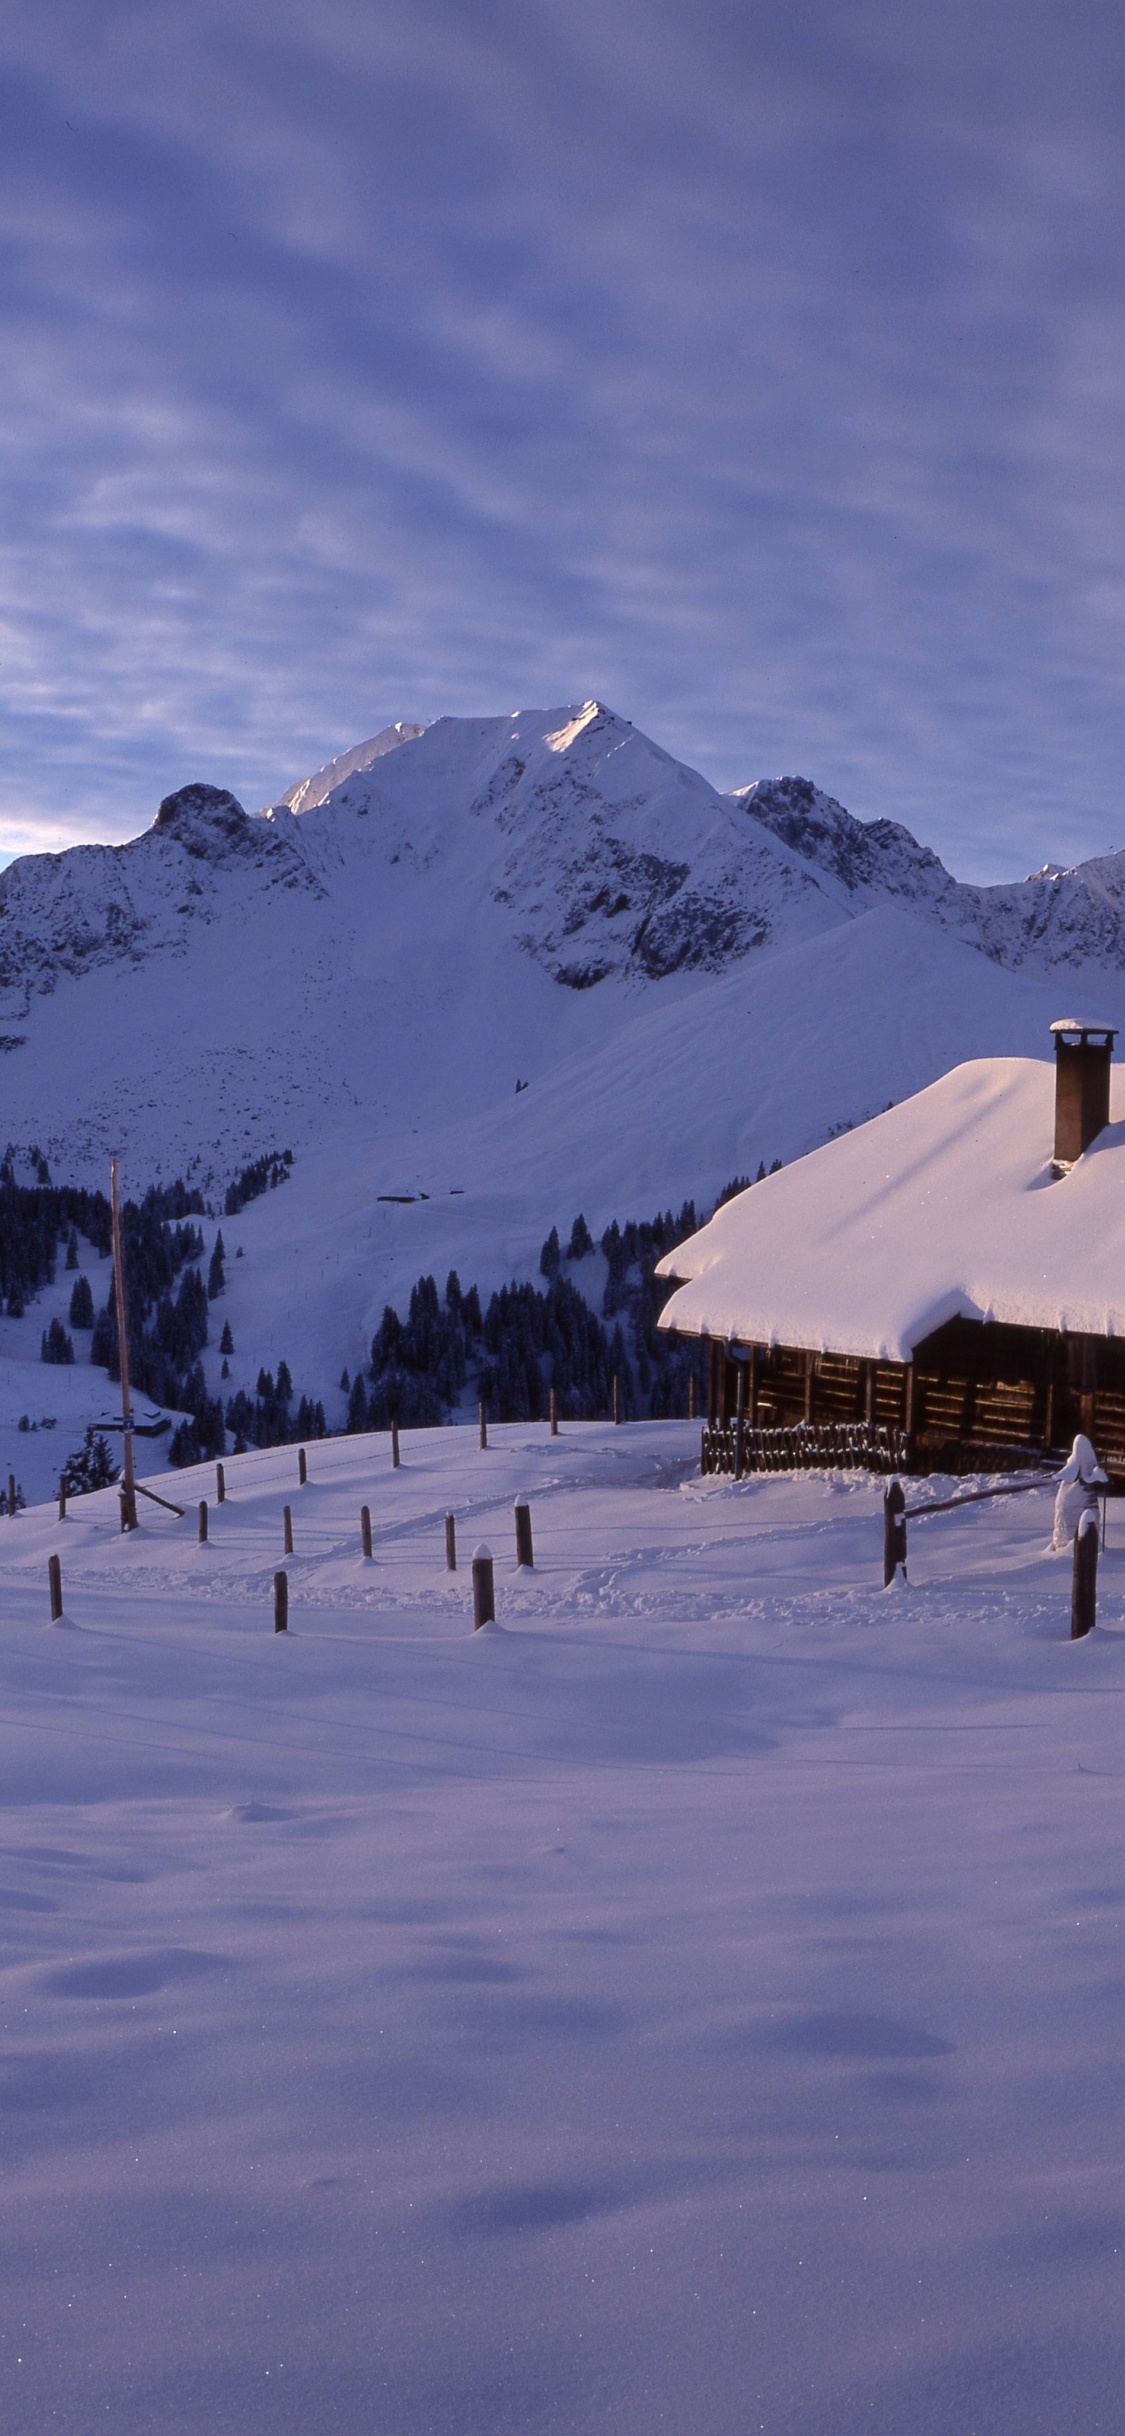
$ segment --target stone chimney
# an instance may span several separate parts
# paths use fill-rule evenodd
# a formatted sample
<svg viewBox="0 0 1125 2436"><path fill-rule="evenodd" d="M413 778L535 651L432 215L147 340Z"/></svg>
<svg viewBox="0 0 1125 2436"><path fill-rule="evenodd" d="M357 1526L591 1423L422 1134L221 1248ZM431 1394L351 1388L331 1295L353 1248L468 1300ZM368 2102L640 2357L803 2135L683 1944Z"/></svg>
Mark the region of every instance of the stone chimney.
<svg viewBox="0 0 1125 2436"><path fill-rule="evenodd" d="M1111 1059L1117 1028L1075 1019L1060 1019L1052 1024L1056 1058L1054 1158L1056 1173L1066 1173L1109 1121Z"/></svg>

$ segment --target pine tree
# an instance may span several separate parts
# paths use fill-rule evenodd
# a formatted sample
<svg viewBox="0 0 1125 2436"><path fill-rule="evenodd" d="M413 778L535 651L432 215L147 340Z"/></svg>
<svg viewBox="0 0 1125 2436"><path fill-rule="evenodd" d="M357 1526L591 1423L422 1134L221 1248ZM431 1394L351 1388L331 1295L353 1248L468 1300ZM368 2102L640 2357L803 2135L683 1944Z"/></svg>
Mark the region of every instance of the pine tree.
<svg viewBox="0 0 1125 2436"><path fill-rule="evenodd" d="M349 1371L345 1364L339 1383L341 1392L348 1393L351 1385Z"/></svg>
<svg viewBox="0 0 1125 2436"><path fill-rule="evenodd" d="M278 1366L276 1389L276 1396L279 1403L286 1405L290 1402L293 1392L292 1380L287 1363L283 1359Z"/></svg>
<svg viewBox="0 0 1125 2436"><path fill-rule="evenodd" d="M69 1272L78 1268L79 1262L79 1256L77 1234L73 1225L69 1231L65 1266Z"/></svg>
<svg viewBox="0 0 1125 2436"><path fill-rule="evenodd" d="M91 1362L106 1368L112 1378L119 1375L116 1313L112 1295L96 1317L90 1351Z"/></svg>
<svg viewBox="0 0 1125 2436"><path fill-rule="evenodd" d="M593 1239L584 1216L580 1214L573 1223L566 1256L571 1261L580 1260L594 1249Z"/></svg>
<svg viewBox="0 0 1125 2436"><path fill-rule="evenodd" d="M220 1377L224 1380L230 1379L230 1368L228 1359L224 1358L221 1365Z"/></svg>
<svg viewBox="0 0 1125 2436"><path fill-rule="evenodd" d="M193 1422L184 1419L176 1428L169 1445L168 1461L170 1466L178 1468L188 1468L202 1460L197 1433Z"/></svg>
<svg viewBox="0 0 1125 2436"><path fill-rule="evenodd" d="M216 1237L209 1267L207 1291L209 1300L213 1300L223 1293L225 1286L224 1260L225 1254L221 1229Z"/></svg>
<svg viewBox="0 0 1125 2436"><path fill-rule="evenodd" d="M73 1343L60 1320L56 1317L51 1320L49 1327L43 1334L41 1340L41 1359L44 1363L62 1365L73 1364L75 1359Z"/></svg>
<svg viewBox="0 0 1125 2436"><path fill-rule="evenodd" d="M362 1376L357 1375L350 1397L347 1416L346 1427L348 1434L356 1434L366 1431L368 1424L368 1410L366 1390Z"/></svg>
<svg viewBox="0 0 1125 2436"><path fill-rule="evenodd" d="M549 1281L558 1275L561 1257L559 1239L557 1227L553 1226L542 1248L539 1265L540 1274Z"/></svg>
<svg viewBox="0 0 1125 2436"><path fill-rule="evenodd" d="M119 1476L119 1468L114 1464L106 1438L91 1425L86 1430L82 1448L68 1458L63 1468L62 1481L68 1494L75 1495L113 1485Z"/></svg>
<svg viewBox="0 0 1125 2436"><path fill-rule="evenodd" d="M92 1294L88 1278L80 1273L73 1286L69 1309L69 1320L71 1328L93 1329L95 1317Z"/></svg>
<svg viewBox="0 0 1125 2436"><path fill-rule="evenodd" d="M233 1339L229 1319L224 1324L219 1348L221 1355L226 1356L233 1354L234 1350Z"/></svg>

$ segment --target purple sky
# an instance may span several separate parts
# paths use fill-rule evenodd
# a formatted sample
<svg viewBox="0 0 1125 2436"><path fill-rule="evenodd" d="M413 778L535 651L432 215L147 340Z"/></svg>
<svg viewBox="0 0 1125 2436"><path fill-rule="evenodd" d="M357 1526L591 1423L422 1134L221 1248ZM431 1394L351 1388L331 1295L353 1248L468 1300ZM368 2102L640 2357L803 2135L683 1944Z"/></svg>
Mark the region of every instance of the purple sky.
<svg viewBox="0 0 1125 2436"><path fill-rule="evenodd" d="M9 0L0 37L4 440L1 848L134 834L166 790L198 775L233 785L251 808L387 721L601 697L725 787L783 771L809 774L861 816L901 817L966 877L1004 877L1124 844L1122 251L1125 226L1125 18L1106 0L996 7L991 0L613 0L134 0Z"/></svg>

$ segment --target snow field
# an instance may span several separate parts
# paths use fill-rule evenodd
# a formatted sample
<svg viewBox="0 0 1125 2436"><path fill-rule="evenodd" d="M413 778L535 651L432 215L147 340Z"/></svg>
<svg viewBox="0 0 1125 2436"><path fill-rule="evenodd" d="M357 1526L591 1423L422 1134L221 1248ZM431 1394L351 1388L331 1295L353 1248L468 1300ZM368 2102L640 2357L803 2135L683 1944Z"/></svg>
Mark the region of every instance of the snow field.
<svg viewBox="0 0 1125 2436"><path fill-rule="evenodd" d="M4 1788L2 2343L5 2430L461 2436L770 2430L770 2436L997 2436L1118 2425L1125 2243L1121 2181L1125 1531L1112 1504L1096 1635L1069 1643L1069 1563L1048 1557L1049 1492L910 1525L911 1590L881 1590L881 1483L857 1475L702 1483L691 1426L501 1428L404 1434L399 1472L382 1436L311 1444L303 1489L294 1447L227 1460L228 1503L214 1506L214 1466L150 1481L189 1505L183 1522L147 1506L137 1535L119 1536L115 1492L21 1514L0 1539L0 1781ZM482 1537L495 1552L498 1625L472 1635L470 1557ZM271 1630L284 1502L293 1508L289 1635ZM516 1574L512 1502L530 1497L537 1569ZM48 1626L47 1558L62 1557L65 1622ZM457 1513L459 1573L444 1570L445 1510ZM359 1554L360 1503L372 1508L373 1562ZM206 1494L212 1538L198 1546L194 1504Z"/></svg>

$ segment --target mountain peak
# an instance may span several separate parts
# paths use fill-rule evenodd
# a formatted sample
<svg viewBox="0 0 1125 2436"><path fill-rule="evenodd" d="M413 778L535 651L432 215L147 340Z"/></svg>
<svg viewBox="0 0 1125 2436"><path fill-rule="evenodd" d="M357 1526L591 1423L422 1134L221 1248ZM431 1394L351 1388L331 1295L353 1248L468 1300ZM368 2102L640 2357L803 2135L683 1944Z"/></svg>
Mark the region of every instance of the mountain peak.
<svg viewBox="0 0 1125 2436"><path fill-rule="evenodd" d="M242 805L231 791L198 781L189 783L164 798L159 806L152 826L156 828L174 828L181 836L186 828L194 828L201 822L229 837L235 834L249 818Z"/></svg>
<svg viewBox="0 0 1125 2436"><path fill-rule="evenodd" d="M919 894L927 900L955 885L932 849L922 846L904 826L884 818L865 824L804 777L784 776L735 790L732 799L805 860L837 877L851 892L873 886L879 894Z"/></svg>
<svg viewBox="0 0 1125 2436"><path fill-rule="evenodd" d="M391 724L372 737L336 757L311 776L297 782L281 796L271 810L286 808L297 814L316 808L338 787L349 778L369 769L374 763L403 744L416 740L426 732L422 724L399 720Z"/></svg>
<svg viewBox="0 0 1125 2436"><path fill-rule="evenodd" d="M631 724L596 699L590 699L573 712L561 728L544 736L544 744L552 751L558 753L564 752L583 734L601 725L626 730Z"/></svg>

